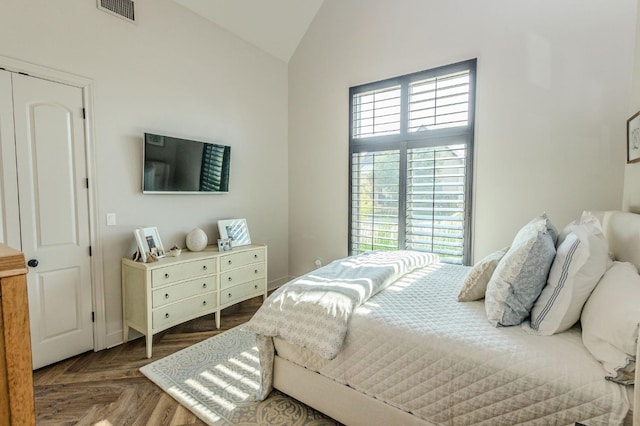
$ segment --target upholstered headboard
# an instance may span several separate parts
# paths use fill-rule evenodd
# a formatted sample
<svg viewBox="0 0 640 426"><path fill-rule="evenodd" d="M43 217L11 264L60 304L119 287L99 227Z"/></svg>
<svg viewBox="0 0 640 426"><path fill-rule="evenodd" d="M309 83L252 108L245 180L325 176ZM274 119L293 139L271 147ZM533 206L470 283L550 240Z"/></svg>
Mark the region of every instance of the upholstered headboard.
<svg viewBox="0 0 640 426"><path fill-rule="evenodd" d="M640 269L640 214L618 211L593 212L600 220L604 232L609 244L609 250L613 253L616 260L630 262ZM633 426L640 426L640 392L634 392L633 405ZM640 383L640 368L636 368L635 375L635 384ZM640 359L640 342L638 342L636 349L636 360Z"/></svg>
<svg viewBox="0 0 640 426"><path fill-rule="evenodd" d="M600 219L602 224L604 233L607 238L609 245L609 250L613 253L616 260L630 262L640 269L640 214L618 211L605 211L593 213Z"/></svg>

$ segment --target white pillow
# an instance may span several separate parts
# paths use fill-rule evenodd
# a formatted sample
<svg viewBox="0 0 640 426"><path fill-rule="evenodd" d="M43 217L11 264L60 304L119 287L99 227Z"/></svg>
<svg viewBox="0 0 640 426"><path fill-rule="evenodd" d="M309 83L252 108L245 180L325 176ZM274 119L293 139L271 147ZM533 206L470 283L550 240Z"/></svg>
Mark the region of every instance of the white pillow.
<svg viewBox="0 0 640 426"><path fill-rule="evenodd" d="M580 313L589 296L606 270L610 261L608 255L608 244L598 220L589 214L583 214L580 220L571 224L563 231L554 261L551 267L547 283L531 311L530 327L535 333L543 335L550 335L567 330L580 319Z"/></svg>
<svg viewBox="0 0 640 426"><path fill-rule="evenodd" d="M633 264L626 262L614 262L613 266L606 272L594 290L584 306L581 317L583 343L596 359L602 362L608 374L605 379L624 384L634 384L636 341L638 334L638 326L640 321L640 276L637 269Z"/></svg>
<svg viewBox="0 0 640 426"><path fill-rule="evenodd" d="M509 248L506 247L488 255L475 264L466 276L461 289L458 295L458 301L465 302L479 300L485 297L487 285L497 265Z"/></svg>
<svg viewBox="0 0 640 426"><path fill-rule="evenodd" d="M534 219L522 228L516 236L510 248L498 264L487 286L485 297L485 308L489 322L495 326L508 326L521 324L529 315L530 311L546 282L549 271L555 255L555 246L547 228L548 219L545 215Z"/></svg>

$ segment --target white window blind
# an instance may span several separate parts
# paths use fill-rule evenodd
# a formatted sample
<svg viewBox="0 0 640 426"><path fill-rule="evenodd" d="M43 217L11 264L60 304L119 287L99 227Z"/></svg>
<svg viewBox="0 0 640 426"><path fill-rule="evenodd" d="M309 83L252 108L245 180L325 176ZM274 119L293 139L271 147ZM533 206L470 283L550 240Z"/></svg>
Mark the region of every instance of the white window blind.
<svg viewBox="0 0 640 426"><path fill-rule="evenodd" d="M401 96L399 84L382 89L370 91L358 94L353 97L353 137L357 138L377 136L395 134L399 134L401 125L400 115L401 115Z"/></svg>
<svg viewBox="0 0 640 426"><path fill-rule="evenodd" d="M409 86L409 131L413 132L441 128L461 126L466 126L468 122L469 98L469 71L463 71L413 82Z"/></svg>
<svg viewBox="0 0 640 426"><path fill-rule="evenodd" d="M399 151L364 152L352 155L352 167L355 172L352 181L352 207L351 230L354 243L352 247L354 254L372 250L384 250L397 249L398 243L399 186Z"/></svg>
<svg viewBox="0 0 640 426"><path fill-rule="evenodd" d="M351 160L349 249L352 254L373 250L413 249L437 253L445 261L452 263L467 263L470 258L470 209L473 148L473 126L475 90L475 59L436 69L351 88L350 149Z"/></svg>
<svg viewBox="0 0 640 426"><path fill-rule="evenodd" d="M451 263L462 263L464 244L466 161L466 145L454 145L412 149L408 151L407 182L407 204L406 248L437 253L444 260Z"/></svg>

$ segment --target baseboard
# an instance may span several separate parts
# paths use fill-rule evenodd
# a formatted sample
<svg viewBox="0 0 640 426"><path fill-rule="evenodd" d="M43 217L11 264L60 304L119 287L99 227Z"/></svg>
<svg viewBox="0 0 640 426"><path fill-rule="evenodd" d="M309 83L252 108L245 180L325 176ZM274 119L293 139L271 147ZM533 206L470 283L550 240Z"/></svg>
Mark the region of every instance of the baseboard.
<svg viewBox="0 0 640 426"><path fill-rule="evenodd" d="M124 343L123 338L123 330L118 331L107 334L106 339L106 348L108 349L120 345ZM130 339L135 338L133 333L137 333L135 330L131 329L130 335Z"/></svg>
<svg viewBox="0 0 640 426"><path fill-rule="evenodd" d="M292 280L294 278L288 275L268 282L267 289L269 290L273 290L279 287Z"/></svg>

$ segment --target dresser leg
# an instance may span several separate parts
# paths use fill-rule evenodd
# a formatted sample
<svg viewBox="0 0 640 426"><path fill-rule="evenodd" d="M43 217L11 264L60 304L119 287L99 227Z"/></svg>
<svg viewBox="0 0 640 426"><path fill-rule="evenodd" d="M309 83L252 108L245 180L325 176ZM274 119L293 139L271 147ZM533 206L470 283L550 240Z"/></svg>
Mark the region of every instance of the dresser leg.
<svg viewBox="0 0 640 426"><path fill-rule="evenodd" d="M123 334L124 343L127 343L128 341L129 330L129 326L127 324L125 319Z"/></svg>
<svg viewBox="0 0 640 426"><path fill-rule="evenodd" d="M152 336L149 332L146 337L146 354L147 358L151 358L152 354L152 342L153 334Z"/></svg>
<svg viewBox="0 0 640 426"><path fill-rule="evenodd" d="M218 311L214 313L216 325L216 328L219 329L220 327L220 321L221 311L218 310Z"/></svg>

